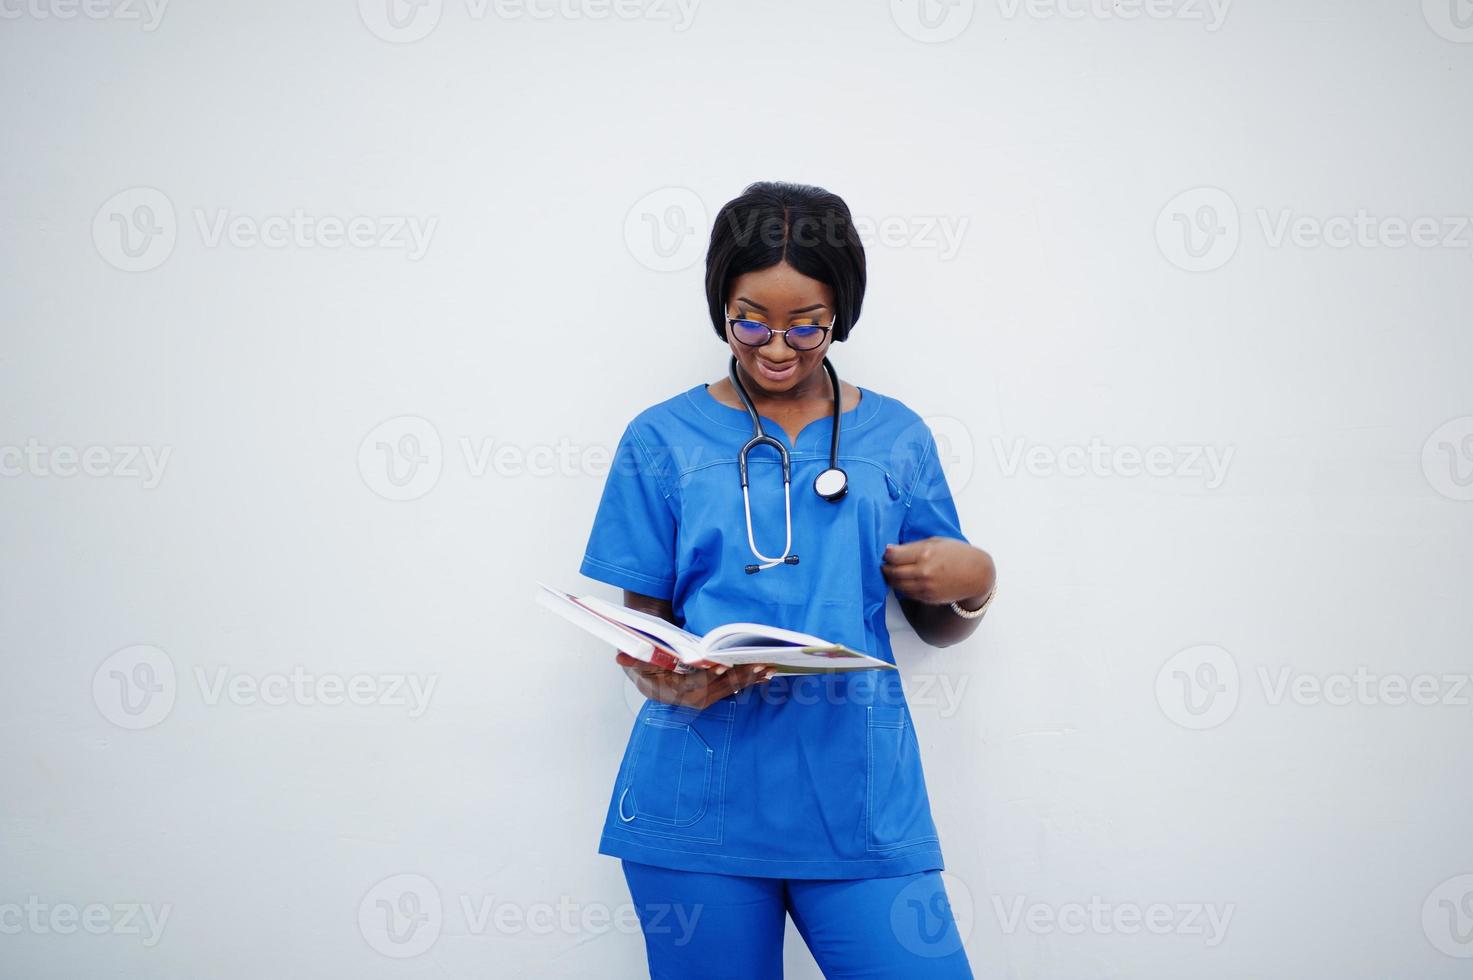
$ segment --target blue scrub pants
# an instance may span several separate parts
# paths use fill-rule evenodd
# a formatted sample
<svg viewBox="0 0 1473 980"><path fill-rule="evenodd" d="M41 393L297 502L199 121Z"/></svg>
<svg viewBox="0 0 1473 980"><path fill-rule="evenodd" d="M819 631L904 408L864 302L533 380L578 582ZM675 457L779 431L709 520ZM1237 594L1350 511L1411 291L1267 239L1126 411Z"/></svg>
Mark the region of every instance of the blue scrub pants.
<svg viewBox="0 0 1473 980"><path fill-rule="evenodd" d="M686 872L622 860L623 871L644 932L651 980L781 980L786 915L790 915L826 978L868 978L890 980L971 980L972 973L937 870L895 877L831 880L780 879Z"/></svg>

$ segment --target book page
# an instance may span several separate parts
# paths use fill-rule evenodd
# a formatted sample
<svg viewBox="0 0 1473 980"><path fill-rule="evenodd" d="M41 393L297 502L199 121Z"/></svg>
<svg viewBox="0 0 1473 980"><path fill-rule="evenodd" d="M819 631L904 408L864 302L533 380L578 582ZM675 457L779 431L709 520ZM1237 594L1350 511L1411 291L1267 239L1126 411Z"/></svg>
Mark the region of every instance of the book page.
<svg viewBox="0 0 1473 980"><path fill-rule="evenodd" d="M711 661L733 667L748 664L770 664L784 668L789 672L813 673L868 669L895 669L889 663L837 645L820 647L741 647L725 649L711 655Z"/></svg>
<svg viewBox="0 0 1473 980"><path fill-rule="evenodd" d="M676 653L683 661L693 661L701 658L701 641L699 637L665 620L642 611L611 603L593 596L582 596L577 599L612 619L616 620L639 633L652 637L655 641Z"/></svg>
<svg viewBox="0 0 1473 980"><path fill-rule="evenodd" d="M731 623L712 629L700 641L700 645L710 653L735 646L779 646L783 645L817 647L832 645L822 638L782 628L750 623Z"/></svg>

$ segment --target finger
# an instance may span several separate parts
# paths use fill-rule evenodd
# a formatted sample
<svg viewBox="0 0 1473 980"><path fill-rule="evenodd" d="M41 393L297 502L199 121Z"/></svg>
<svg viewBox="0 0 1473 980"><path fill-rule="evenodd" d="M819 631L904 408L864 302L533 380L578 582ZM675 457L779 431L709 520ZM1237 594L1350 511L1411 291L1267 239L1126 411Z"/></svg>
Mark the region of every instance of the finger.
<svg viewBox="0 0 1473 980"><path fill-rule="evenodd" d="M913 586L919 582L923 575L917 566L909 565L882 568L882 573L888 584L897 589Z"/></svg>
<svg viewBox="0 0 1473 980"><path fill-rule="evenodd" d="M918 560L924 541L919 541L903 543L889 543L884 550L883 557L884 562L891 565L903 565L913 563Z"/></svg>
<svg viewBox="0 0 1473 980"><path fill-rule="evenodd" d="M743 665L733 669L722 679L729 687L729 693L734 694L758 680L760 676L763 665Z"/></svg>
<svg viewBox="0 0 1473 980"><path fill-rule="evenodd" d="M671 672L670 671L641 659L632 657L620 651L616 657L616 663L623 667L632 667L640 676L653 677Z"/></svg>

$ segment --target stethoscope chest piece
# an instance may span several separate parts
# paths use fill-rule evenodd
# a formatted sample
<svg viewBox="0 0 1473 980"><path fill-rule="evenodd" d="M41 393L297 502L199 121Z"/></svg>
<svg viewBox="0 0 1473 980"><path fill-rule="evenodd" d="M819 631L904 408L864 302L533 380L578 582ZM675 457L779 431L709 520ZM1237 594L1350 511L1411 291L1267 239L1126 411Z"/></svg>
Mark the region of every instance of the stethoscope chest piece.
<svg viewBox="0 0 1473 980"><path fill-rule="evenodd" d="M836 501L844 497L847 492L847 475L843 469L836 467L831 467L824 470L815 478L813 486L818 496L829 501Z"/></svg>

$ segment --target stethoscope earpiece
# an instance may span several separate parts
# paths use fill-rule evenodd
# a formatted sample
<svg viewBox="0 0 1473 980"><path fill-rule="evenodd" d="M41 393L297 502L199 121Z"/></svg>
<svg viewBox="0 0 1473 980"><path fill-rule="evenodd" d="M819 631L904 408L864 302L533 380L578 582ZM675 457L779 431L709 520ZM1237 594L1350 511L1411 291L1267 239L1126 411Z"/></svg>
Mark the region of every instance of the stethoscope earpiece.
<svg viewBox="0 0 1473 980"><path fill-rule="evenodd" d="M729 376L748 411L753 423L753 435L739 452L738 460L749 546L762 563L745 565L745 572L750 574L778 564L798 564L798 556L790 553L792 535L790 497L791 464L788 450L780 441L766 434L759 415L737 372L738 361L734 354L729 362ZM783 555L775 558L763 555L756 547L752 530L748 484L747 453L757 445L769 445L777 450L781 461L784 489L786 540ZM831 502L837 502L847 494L847 474L837 464L842 394L836 371L826 355L822 363L830 377L834 393L834 403L829 466L815 477L813 487L818 496Z"/></svg>

